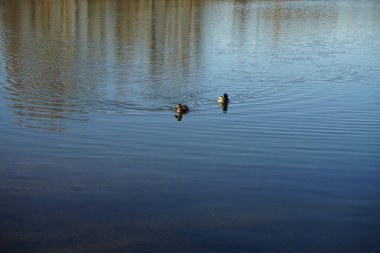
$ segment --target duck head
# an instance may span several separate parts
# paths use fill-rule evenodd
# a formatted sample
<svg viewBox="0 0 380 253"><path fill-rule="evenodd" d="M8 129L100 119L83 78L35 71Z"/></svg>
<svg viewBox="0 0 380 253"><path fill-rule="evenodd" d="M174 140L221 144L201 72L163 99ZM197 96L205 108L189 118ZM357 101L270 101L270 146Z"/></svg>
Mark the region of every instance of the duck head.
<svg viewBox="0 0 380 253"><path fill-rule="evenodd" d="M184 113L186 114L189 110L187 106L188 105L177 104L175 108L175 110L179 113Z"/></svg>
<svg viewBox="0 0 380 253"><path fill-rule="evenodd" d="M175 108L176 111L178 112L182 112L182 104L177 104Z"/></svg>

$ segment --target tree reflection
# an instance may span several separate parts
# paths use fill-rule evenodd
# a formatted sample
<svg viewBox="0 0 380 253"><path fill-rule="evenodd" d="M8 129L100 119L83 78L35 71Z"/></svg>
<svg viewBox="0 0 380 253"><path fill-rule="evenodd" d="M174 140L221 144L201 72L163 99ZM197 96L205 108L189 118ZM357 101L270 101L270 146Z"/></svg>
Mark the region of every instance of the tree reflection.
<svg viewBox="0 0 380 253"><path fill-rule="evenodd" d="M249 65L257 64L259 51L264 48L270 55L280 51L282 36L294 36L293 32L285 32L292 26L309 25L306 29L310 31L315 25L315 20L326 19L336 22L338 16L334 8L326 9L323 4L315 5L311 8L301 4L294 6L285 1L263 1L232 0L220 1L184 0L180 1L152 0L117 0L113 1L101 0L66 0L62 1L40 0L27 1L19 0L6 0L1 2L1 24L4 35L2 39L6 76L3 81L7 87L7 98L12 101L11 106L23 126L64 129L67 121L72 119L89 120L91 112L99 110L115 111L129 109L134 110L167 110L168 106L184 100L193 108L210 98L205 96L218 89L217 84L209 84L213 78L226 79L230 74L223 69L231 70L231 64L240 79L242 68L247 74L252 74ZM221 87L225 90L234 87ZM247 93L251 90L241 89ZM224 65L219 64L220 59Z"/></svg>
<svg viewBox="0 0 380 253"><path fill-rule="evenodd" d="M63 130L66 121L71 119L88 120L88 114L93 110L88 107L89 101L97 108L102 108L103 104L111 104L107 109L117 110L116 104L124 103L124 107L136 108L140 106L138 99L158 99L160 86L158 79L165 73L165 79L182 79L184 75L188 75L189 63L199 52L199 44L193 42L197 40L200 33L199 16L202 0L172 1L159 0L111 1L98 0L84 1L73 0L59 1L42 0L36 1L25 1L18 0L1 3L4 10L1 21L4 28L11 36L4 37L4 48L7 82L12 107L18 117L19 125L55 130ZM182 71L163 72L175 68ZM181 76L167 77L168 73ZM167 92L172 92L170 86Z"/></svg>

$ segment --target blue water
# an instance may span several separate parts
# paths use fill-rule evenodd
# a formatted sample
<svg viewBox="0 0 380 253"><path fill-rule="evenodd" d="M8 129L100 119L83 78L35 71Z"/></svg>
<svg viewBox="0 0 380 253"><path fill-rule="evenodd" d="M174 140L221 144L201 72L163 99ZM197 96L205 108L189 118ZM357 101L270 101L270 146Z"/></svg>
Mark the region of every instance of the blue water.
<svg viewBox="0 0 380 253"><path fill-rule="evenodd" d="M203 1L199 0L167 1L160 0L104 1L41 1L1 0L0 8L0 252L327 252L380 252L380 151L380 1ZM215 100L226 91L231 100L227 108L222 108ZM191 112L179 116L173 109L177 103L187 104Z"/></svg>

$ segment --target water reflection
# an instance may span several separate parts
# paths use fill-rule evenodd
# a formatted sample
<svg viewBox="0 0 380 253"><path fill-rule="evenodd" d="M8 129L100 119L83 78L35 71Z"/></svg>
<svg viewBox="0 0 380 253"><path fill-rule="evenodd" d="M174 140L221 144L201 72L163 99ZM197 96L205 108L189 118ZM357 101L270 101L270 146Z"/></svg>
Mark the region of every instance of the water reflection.
<svg viewBox="0 0 380 253"><path fill-rule="evenodd" d="M184 113L185 114L187 113L178 112L177 115L173 116L178 120L176 121L181 121L183 117Z"/></svg>
<svg viewBox="0 0 380 253"><path fill-rule="evenodd" d="M228 109L228 103L221 103L219 104L222 109L223 112L226 113L227 113Z"/></svg>
<svg viewBox="0 0 380 253"><path fill-rule="evenodd" d="M200 8L202 1L197 0L179 1L154 1L150 0L130 1L50 1L6 1L1 3L4 13L1 18L2 27L8 32L2 40L6 73L4 77L3 97L8 98L22 126L63 129L66 119L88 120L87 113L99 110L110 112L132 109L141 110L169 110L167 99L175 99L184 94L189 97L196 96L197 91L192 91L189 82L189 72L197 66L190 67L190 62L198 62L200 51L199 43L200 29Z"/></svg>
<svg viewBox="0 0 380 253"><path fill-rule="evenodd" d="M63 129L69 120L90 120L92 112L123 113L129 110L171 110L170 105L184 100L195 110L209 107L210 98L223 91L232 89L236 104L255 96L256 88L252 82L262 82L268 76L275 81L289 82L306 80L303 75L289 72L289 61L294 64L294 59L303 61L300 73L307 71L313 72L316 80L326 64L310 53L307 47L296 48L288 44L297 31L323 33L333 24L338 24L339 20L359 22L362 16L353 11L341 14L335 4L323 3L294 4L287 1L225 1L219 2L196 0L173 1L157 0L108 1L102 0L80 1L75 0L59 1L40 0L42 1L1 1L1 63L4 67L4 72L0 72L1 93L15 113L20 125L50 129ZM335 78L334 73L347 74L345 69L337 69L324 74L323 78ZM356 5L354 1L346 3L353 10ZM274 68L273 63L285 60ZM325 57L331 57L338 52L332 52ZM222 111L228 111L226 105Z"/></svg>

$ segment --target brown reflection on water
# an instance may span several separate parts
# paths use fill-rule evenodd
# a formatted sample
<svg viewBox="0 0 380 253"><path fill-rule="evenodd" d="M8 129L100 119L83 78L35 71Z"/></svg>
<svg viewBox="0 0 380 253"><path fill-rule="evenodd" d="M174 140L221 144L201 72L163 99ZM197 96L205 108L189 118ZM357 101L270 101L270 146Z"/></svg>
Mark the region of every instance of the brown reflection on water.
<svg viewBox="0 0 380 253"><path fill-rule="evenodd" d="M117 97L130 92L114 82L132 82L142 76L149 82L141 82L136 92L142 95L155 88L152 82L166 70L171 69L168 79L181 78L188 74L189 62L199 55L200 14L199 9L203 1L198 0L178 1L156 1L150 0L128 1L105 1L101 0L83 1L68 0L64 1L40 0L42 1L6 1L1 4L4 11L1 22L8 35L4 38L4 48L8 97L12 101L10 105L15 111L20 125L62 130L66 119L76 118L82 120L87 120L88 104L95 103L94 107L106 100L112 101L124 99Z"/></svg>
<svg viewBox="0 0 380 253"><path fill-rule="evenodd" d="M65 119L70 118L75 118L72 113L81 112L81 108L76 108L69 97L75 94L76 86L74 78L66 69L74 63L74 51L72 47L66 47L64 41L68 25L66 20L70 19L70 15L65 14L64 9L58 2L44 1L6 1L3 5L6 15L3 15L2 25L7 33L4 42L4 49L7 77L6 97L10 100L10 105L17 116L17 125L54 131L62 131L65 126ZM80 120L87 120L85 114L78 114Z"/></svg>
<svg viewBox="0 0 380 253"><path fill-rule="evenodd" d="M298 29L312 30L316 19L327 19L336 22L338 16L335 8L327 8L322 3L311 8L301 4L295 6L286 1L245 1L239 0L218 2L197 0L170 1L160 0L117 0L113 1L99 0L68 0L60 1L40 0L36 1L8 0L0 3L2 9L0 20L4 35L2 39L6 76L6 93L21 125L54 129L57 124L63 130L68 119L89 120L91 111L107 106L107 110L114 111L126 109L153 109L167 110L180 101L183 95L198 102L203 93L202 80L211 75L204 68L206 62L212 62L211 58L216 55L238 57L240 62L256 61L255 57L261 53L258 48L258 41L273 48L270 52L276 52L285 36L293 37L291 28L309 22L310 26ZM239 55L232 55L239 50Z"/></svg>

